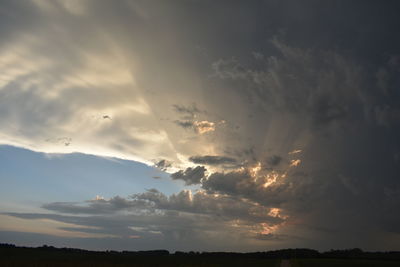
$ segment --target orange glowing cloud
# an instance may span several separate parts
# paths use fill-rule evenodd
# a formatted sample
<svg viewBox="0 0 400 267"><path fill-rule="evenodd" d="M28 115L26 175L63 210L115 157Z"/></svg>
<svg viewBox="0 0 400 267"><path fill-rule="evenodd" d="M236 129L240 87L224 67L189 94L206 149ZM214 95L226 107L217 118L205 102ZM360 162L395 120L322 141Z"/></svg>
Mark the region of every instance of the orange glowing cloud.
<svg viewBox="0 0 400 267"><path fill-rule="evenodd" d="M301 161L302 160L299 159L295 160L291 160L290 165L292 167L294 167L300 165Z"/></svg>
<svg viewBox="0 0 400 267"><path fill-rule="evenodd" d="M288 154L292 155L293 154L297 154L302 152L302 150L294 150L288 153Z"/></svg>
<svg viewBox="0 0 400 267"><path fill-rule="evenodd" d="M266 181L263 186L265 188L269 187L271 185L276 182L278 177L279 177L279 174L276 172L272 172L266 175Z"/></svg>
<svg viewBox="0 0 400 267"><path fill-rule="evenodd" d="M195 121L193 124L196 131L197 132L201 134L203 134L209 132L215 131L215 123L204 120L205 121Z"/></svg>
<svg viewBox="0 0 400 267"><path fill-rule="evenodd" d="M262 229L260 233L260 234L265 235L271 234L275 232L278 228L280 226L276 225L272 225L274 226L269 225L266 223L262 223L260 224L262 228Z"/></svg>

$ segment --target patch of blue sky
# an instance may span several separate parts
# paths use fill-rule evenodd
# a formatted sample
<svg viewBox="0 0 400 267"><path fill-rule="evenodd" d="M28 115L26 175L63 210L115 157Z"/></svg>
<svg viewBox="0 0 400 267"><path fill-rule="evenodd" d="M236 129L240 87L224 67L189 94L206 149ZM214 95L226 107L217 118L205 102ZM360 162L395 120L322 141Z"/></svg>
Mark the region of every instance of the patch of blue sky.
<svg viewBox="0 0 400 267"><path fill-rule="evenodd" d="M135 193L139 193L151 188L155 188L167 195L178 192L186 186L180 181L174 181L169 178L169 174L147 165L133 161L101 157L79 153L65 154L50 154L40 153L12 146L0 145L0 193L1 211L11 211L22 210L25 205L26 208L39 207L44 203L60 201L82 201L95 198L97 195L106 198L112 197L117 195L125 197Z"/></svg>

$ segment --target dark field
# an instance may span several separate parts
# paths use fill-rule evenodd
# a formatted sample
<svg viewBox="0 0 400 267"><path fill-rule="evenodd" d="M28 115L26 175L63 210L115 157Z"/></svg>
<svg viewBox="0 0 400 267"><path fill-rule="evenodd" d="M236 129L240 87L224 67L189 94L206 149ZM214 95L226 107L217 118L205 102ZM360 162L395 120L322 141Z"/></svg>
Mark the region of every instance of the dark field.
<svg viewBox="0 0 400 267"><path fill-rule="evenodd" d="M95 252L65 249L33 248L2 248L0 251L0 267L23 266L37 267L74 266L97 266L101 267L116 266L208 266L254 266L275 267L279 266L279 259L266 259L237 254L211 253L205 254L189 253L167 254L163 251L145 252L127 252L123 253L117 252Z"/></svg>
<svg viewBox="0 0 400 267"><path fill-rule="evenodd" d="M300 259L296 260L291 260L292 267L400 267L400 261L373 260L351 259Z"/></svg>
<svg viewBox="0 0 400 267"><path fill-rule="evenodd" d="M53 259L51 258L33 259L3 260L0 261L0 266L4 267L21 266L41 267L72 266L97 266L102 267L121 266L191 266L195 267L200 266L254 266L275 267L279 267L279 260L263 259L223 259L209 258L197 259L193 258L187 259L179 258L171 256L172 257L164 258L160 257L154 258L132 259L121 260L103 259L92 259L88 258L80 259Z"/></svg>
<svg viewBox="0 0 400 267"><path fill-rule="evenodd" d="M125 251L121 252L113 251L106 251L100 252L77 249L65 248L57 248L45 246L35 248L23 247L17 247L13 245L4 244L0 244L0 267L23 266L37 267L70 266L174 266L250 266L281 267L281 259L290 259L291 267L345 267L349 266L378 267L400 267L400 252L364 252L358 249L330 251L321 253L315 250L307 249L288 249L271 251L248 253L210 252L180 252L170 253L166 250L144 251L132 252L134 251Z"/></svg>

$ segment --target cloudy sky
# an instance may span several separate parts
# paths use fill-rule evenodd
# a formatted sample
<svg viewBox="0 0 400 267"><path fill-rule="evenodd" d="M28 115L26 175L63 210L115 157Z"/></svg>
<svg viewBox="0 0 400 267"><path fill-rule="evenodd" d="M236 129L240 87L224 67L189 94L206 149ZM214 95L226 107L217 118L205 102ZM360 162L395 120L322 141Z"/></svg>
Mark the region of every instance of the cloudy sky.
<svg viewBox="0 0 400 267"><path fill-rule="evenodd" d="M151 249L214 251L254 251L293 247L306 247L321 249L360 247L369 250L394 250L400 247L400 40L398 33L400 5L397 1L280 1L206 1L186 0L158 1L44 0L20 1L2 1L0 9L0 241L31 246L44 244L92 249L140 250Z"/></svg>

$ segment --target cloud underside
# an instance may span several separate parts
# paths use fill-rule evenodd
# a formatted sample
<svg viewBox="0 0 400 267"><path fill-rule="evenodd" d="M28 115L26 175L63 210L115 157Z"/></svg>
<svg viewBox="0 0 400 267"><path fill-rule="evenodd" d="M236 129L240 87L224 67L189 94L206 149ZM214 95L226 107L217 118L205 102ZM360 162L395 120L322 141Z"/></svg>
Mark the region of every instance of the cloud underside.
<svg viewBox="0 0 400 267"><path fill-rule="evenodd" d="M190 168L190 167L185 170L181 170L172 174L171 173L171 178L177 180L184 180L186 185L198 184L202 181L200 180L205 177L205 175L206 169L202 166L198 166L194 168Z"/></svg>
<svg viewBox="0 0 400 267"><path fill-rule="evenodd" d="M214 173L201 180L201 188L195 192L184 190L171 196L167 196L155 189L125 197L117 196L109 199L99 198L80 203L72 202L57 202L45 204L42 208L52 212L51 214L6 213L6 215L18 218L33 220L47 219L74 225L74 227L59 227L62 230L109 237L114 238L151 240L153 245L171 242L170 249L199 249L206 245L208 250L241 250L283 247L293 244L312 246L319 244L320 237L325 239L324 249L334 246L342 246L343 239L349 244L360 245L359 241L370 243L384 236L399 235L400 231L397 227L399 220L395 212L388 213L398 208L399 191L386 189L385 195L380 195L377 189L366 185L357 187L350 178L340 177L340 183L335 183L335 178L325 175L321 177L313 177L289 169L284 175L273 174L274 182L270 183L269 170L256 169L242 170L224 173ZM374 193L384 203L370 203L369 207L364 205ZM347 236L341 236L344 231ZM326 178L330 182L323 182ZM229 246L225 243L230 240Z"/></svg>
<svg viewBox="0 0 400 267"><path fill-rule="evenodd" d="M133 195L127 198L117 197L109 199L98 199L80 203L59 202L47 204L42 207L55 213L53 214L40 214L6 213L6 215L18 218L33 220L47 219L74 225L76 227L60 227L61 230L106 236L113 238L119 238L130 239L134 237L141 240L152 240L153 245L171 242L170 249L199 249L206 244L208 244L208 250L216 249L225 250L230 247L234 249L238 249L245 244L249 244L254 247L259 246L262 239L278 240L282 237L277 234L273 236L270 231L283 222L279 214L270 214L269 209L254 202L239 198L235 198L225 194L213 194L202 191L193 194L188 189L168 197L155 189L151 189L146 192ZM232 246L224 244L227 238L232 239ZM215 243L209 244L211 240Z"/></svg>
<svg viewBox="0 0 400 267"><path fill-rule="evenodd" d="M0 143L24 147L35 151L62 153L76 152L136 160L170 172L172 180L182 180L186 185L197 186L199 191L183 191L169 197L154 189L128 197L92 200L82 203L48 203L42 207L55 214L27 214L7 213L11 216L28 219L50 219L83 227L79 231L94 232L113 236L149 238L156 244L160 240L184 241L188 244L214 244L221 247L230 242L241 249L272 244L290 245L299 242L315 246L353 244L357 246L386 244L382 236L400 234L400 185L399 180L400 144L400 108L399 93L400 51L386 48L387 43L365 31L354 33L354 24L343 36L334 31L332 35L338 43L327 44L326 28L319 29L309 6L299 18L310 18L311 28L318 32L298 38L299 33L279 28L262 36L249 36L249 29L269 28L270 24L259 27L251 24L254 12L233 4L231 13L243 24L226 32L225 10L216 9L202 25L187 20L188 14L199 14L205 10L196 5L182 4L182 9L140 2L48 1L35 1L17 4L12 1L4 4L0 21L2 37L0 45ZM366 45L354 52L354 44L342 48L342 37L349 35ZM280 21L272 11L266 11L269 19ZM245 42L254 38L258 39L253 46Z"/></svg>

